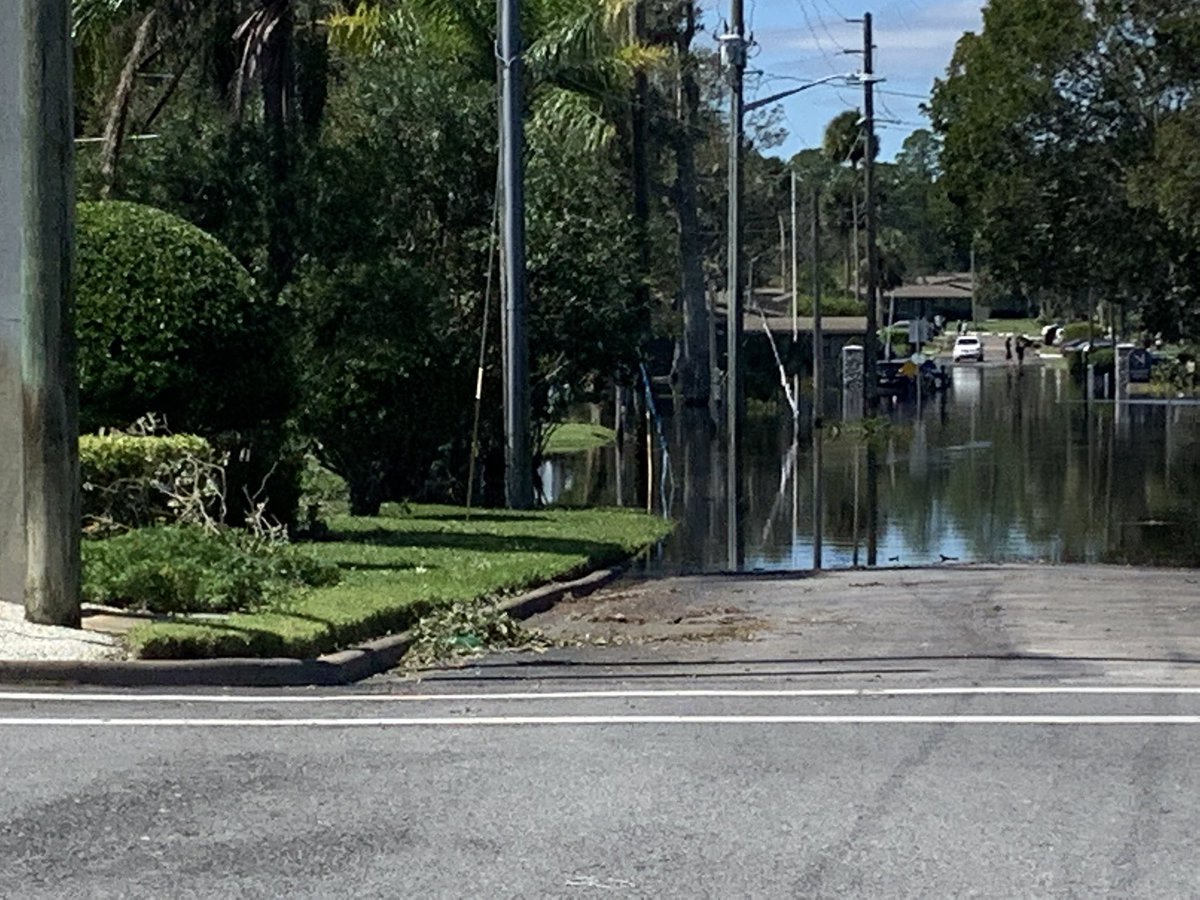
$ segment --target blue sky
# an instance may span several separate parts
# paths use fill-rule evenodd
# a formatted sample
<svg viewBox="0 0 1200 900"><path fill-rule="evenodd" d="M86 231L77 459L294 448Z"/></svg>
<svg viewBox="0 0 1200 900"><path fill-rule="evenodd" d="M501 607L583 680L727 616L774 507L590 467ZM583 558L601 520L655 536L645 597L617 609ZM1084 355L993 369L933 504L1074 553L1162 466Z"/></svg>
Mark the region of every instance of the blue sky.
<svg viewBox="0 0 1200 900"><path fill-rule="evenodd" d="M870 11L874 17L875 71L887 81L878 86L876 104L882 159L892 159L907 134L928 123L919 111L922 98L928 97L934 78L943 75L957 41L965 30L980 30L982 0L883 0L876 7L863 0L745 0L746 18L756 44L752 52L747 81L747 99L771 95L807 80L860 69L862 56L842 53L844 49L862 49L862 25L844 21ZM802 148L819 145L825 124L840 111L861 106L861 89L820 85L783 101L789 140L774 152L787 157ZM729 0L708 0L704 5L713 28L728 17Z"/></svg>

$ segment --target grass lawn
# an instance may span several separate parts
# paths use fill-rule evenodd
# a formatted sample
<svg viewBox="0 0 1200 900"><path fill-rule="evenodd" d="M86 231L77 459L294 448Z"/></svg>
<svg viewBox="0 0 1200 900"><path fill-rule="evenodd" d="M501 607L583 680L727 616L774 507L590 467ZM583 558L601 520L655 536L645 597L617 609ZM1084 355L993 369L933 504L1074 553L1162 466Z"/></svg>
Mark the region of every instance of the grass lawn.
<svg viewBox="0 0 1200 900"><path fill-rule="evenodd" d="M600 425L570 422L558 424L552 427L548 435L546 454L565 454L581 452L613 444L617 438L614 430Z"/></svg>
<svg viewBox="0 0 1200 900"><path fill-rule="evenodd" d="M1044 326L1040 324L1036 318L1019 318L1013 319L993 318L980 323L977 330L981 332L995 334L1006 334L1011 333L1029 336L1040 336Z"/></svg>
<svg viewBox="0 0 1200 900"><path fill-rule="evenodd" d="M305 545L306 550L341 567L343 576L338 586L308 589L281 606L214 619L181 619L149 623L132 631L128 638L131 651L142 658L191 658L229 656L270 656L311 657L407 628L432 608L455 601L490 598L621 561L668 534L671 524L636 511L620 509L545 510L523 513L489 510L474 511L468 522L461 507L415 506L407 513L390 505L376 518L331 517L329 540Z"/></svg>

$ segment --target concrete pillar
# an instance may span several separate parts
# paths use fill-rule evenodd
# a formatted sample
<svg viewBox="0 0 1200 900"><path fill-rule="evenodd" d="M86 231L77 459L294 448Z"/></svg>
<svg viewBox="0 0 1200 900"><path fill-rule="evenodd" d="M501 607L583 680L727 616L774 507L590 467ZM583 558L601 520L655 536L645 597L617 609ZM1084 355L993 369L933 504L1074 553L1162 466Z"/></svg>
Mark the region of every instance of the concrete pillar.
<svg viewBox="0 0 1200 900"><path fill-rule="evenodd" d="M17 113L21 106L21 70L23 30L19 23L0 28L0 601L23 604L25 573L21 367L22 300L21 277L21 193L22 189L21 118Z"/></svg>
<svg viewBox="0 0 1200 900"><path fill-rule="evenodd" d="M1127 417L1122 407L1129 400L1129 388L1130 380L1129 361L1131 352L1135 349L1134 345L1126 343L1116 345L1114 357L1114 385L1113 398L1115 402L1114 413L1116 420L1120 422Z"/></svg>
<svg viewBox="0 0 1200 900"><path fill-rule="evenodd" d="M77 405L71 331L71 261L73 238L73 141L68 0L18 0L11 5L9 22L0 32L0 418L0 587L6 599L23 599L27 618L36 622L64 625L79 624L79 542L80 536ZM20 583L19 598L11 596Z"/></svg>
<svg viewBox="0 0 1200 900"><path fill-rule="evenodd" d="M863 412L864 384L864 348L856 345L846 345L842 351L842 397L843 419L847 421L854 421L862 418Z"/></svg>
<svg viewBox="0 0 1200 900"><path fill-rule="evenodd" d="M1133 344L1126 343L1117 345L1115 352L1115 383L1114 398L1118 403L1127 401L1129 397L1130 371L1129 366L1130 355L1135 348Z"/></svg>

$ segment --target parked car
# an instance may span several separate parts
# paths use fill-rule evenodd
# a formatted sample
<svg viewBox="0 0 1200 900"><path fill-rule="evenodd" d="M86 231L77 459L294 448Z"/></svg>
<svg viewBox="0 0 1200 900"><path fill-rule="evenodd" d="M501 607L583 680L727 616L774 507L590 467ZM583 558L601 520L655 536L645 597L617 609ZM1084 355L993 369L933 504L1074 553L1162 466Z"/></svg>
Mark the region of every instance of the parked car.
<svg viewBox="0 0 1200 900"><path fill-rule="evenodd" d="M956 339L952 353L953 362L967 361L967 360L980 362L984 360L983 346L979 338L973 335L962 335Z"/></svg>

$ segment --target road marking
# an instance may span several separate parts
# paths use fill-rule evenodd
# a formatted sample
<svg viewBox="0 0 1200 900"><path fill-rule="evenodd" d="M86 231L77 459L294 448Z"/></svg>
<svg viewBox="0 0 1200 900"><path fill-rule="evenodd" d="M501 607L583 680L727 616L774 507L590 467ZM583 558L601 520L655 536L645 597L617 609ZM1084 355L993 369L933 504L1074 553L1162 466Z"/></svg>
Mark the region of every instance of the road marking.
<svg viewBox="0 0 1200 900"><path fill-rule="evenodd" d="M1089 726L1200 725L1200 715L790 715L613 715L607 716L563 715L551 716L383 717L267 719L228 718L129 718L0 717L0 727L30 727L150 728L155 727L192 728L396 728L429 727L650 725L982 725Z"/></svg>
<svg viewBox="0 0 1200 900"><path fill-rule="evenodd" d="M57 692L0 691L0 702L143 703L270 704L435 702L521 701L536 700L739 698L803 698L1022 695L1200 695L1200 686L1121 686L1103 687L1093 686L986 686L907 688L785 689L641 689L526 692L392 694L379 693L295 695L213 694L172 694Z"/></svg>

